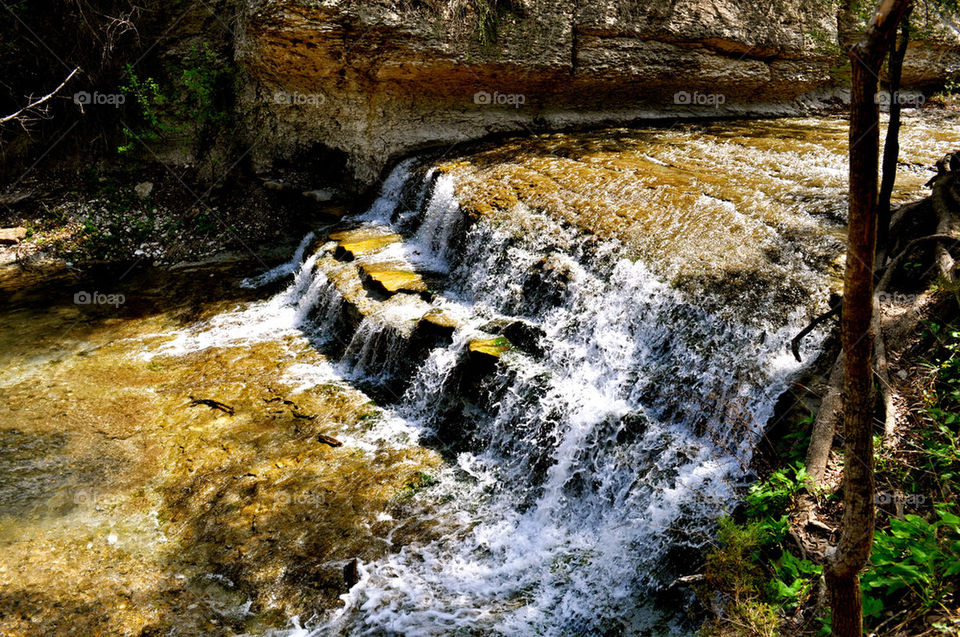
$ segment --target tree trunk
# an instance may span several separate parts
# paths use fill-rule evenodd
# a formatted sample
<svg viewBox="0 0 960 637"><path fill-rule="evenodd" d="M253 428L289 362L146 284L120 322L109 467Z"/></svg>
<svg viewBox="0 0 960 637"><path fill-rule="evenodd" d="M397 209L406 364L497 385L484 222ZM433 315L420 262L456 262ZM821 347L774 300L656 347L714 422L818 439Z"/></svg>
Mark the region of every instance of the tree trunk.
<svg viewBox="0 0 960 637"><path fill-rule="evenodd" d="M889 234L891 211L891 196L895 184L899 149L899 136L902 106L899 97L903 64L909 41L910 34L909 19L911 8L909 6L900 27L901 37L898 44L891 48L888 63L889 94L890 98L889 115L889 123L886 135L882 165L882 178L878 206L878 246L884 258L889 249Z"/></svg>
<svg viewBox="0 0 960 637"><path fill-rule="evenodd" d="M863 628L859 573L868 560L872 546L875 515L872 425L873 388L872 343L873 280L876 245L879 136L879 115L876 99L880 66L910 0L884 0L860 40L849 51L852 67L849 143L849 222L842 321L842 345L844 353L844 384L843 407L845 461L844 468L844 507L841 537L827 564L824 576L829 587L833 614L833 634L838 637L859 637Z"/></svg>

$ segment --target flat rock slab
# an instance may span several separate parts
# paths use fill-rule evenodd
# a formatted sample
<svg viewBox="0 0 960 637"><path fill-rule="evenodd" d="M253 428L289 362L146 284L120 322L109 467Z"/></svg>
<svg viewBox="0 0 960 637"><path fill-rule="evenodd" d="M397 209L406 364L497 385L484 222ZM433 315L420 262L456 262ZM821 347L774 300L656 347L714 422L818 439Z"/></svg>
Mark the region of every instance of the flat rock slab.
<svg viewBox="0 0 960 637"><path fill-rule="evenodd" d="M338 255L344 255L351 259L376 252L391 244L401 241L400 235L376 228L358 228L358 229L335 232L330 234L330 238L338 243L337 250Z"/></svg>
<svg viewBox="0 0 960 637"><path fill-rule="evenodd" d="M420 274L404 268L404 264L380 263L362 264L361 269L365 278L388 293L406 292L415 293L425 292L429 289Z"/></svg>
<svg viewBox="0 0 960 637"><path fill-rule="evenodd" d="M0 229L0 244L17 244L27 236L27 229L22 227L18 227L14 228L8 228Z"/></svg>

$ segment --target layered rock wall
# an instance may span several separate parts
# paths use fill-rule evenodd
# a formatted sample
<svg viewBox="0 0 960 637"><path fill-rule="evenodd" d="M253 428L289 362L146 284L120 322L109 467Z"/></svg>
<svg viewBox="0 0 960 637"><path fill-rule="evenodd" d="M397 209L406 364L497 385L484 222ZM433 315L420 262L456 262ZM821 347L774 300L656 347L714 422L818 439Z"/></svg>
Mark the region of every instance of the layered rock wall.
<svg viewBox="0 0 960 637"><path fill-rule="evenodd" d="M265 167L278 157L323 157L329 178L359 189L376 181L389 161L424 146L456 143L498 132L548 129L662 117L795 112L810 93L834 82L837 57L825 43L836 41L836 19L821 1L749 3L739 0L673 0L650 4L615 0L323 0L248 0L241 9L236 55L251 77L243 99L251 128L271 141L257 149L255 159ZM935 48L914 46L906 66L907 86L933 82L949 68L960 69L958 48L948 44Z"/></svg>

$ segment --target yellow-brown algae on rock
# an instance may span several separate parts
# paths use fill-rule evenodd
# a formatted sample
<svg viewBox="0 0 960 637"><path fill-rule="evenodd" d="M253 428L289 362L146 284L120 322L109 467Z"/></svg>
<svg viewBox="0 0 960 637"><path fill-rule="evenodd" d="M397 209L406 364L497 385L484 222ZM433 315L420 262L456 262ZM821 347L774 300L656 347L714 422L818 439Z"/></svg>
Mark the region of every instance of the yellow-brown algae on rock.
<svg viewBox="0 0 960 637"><path fill-rule="evenodd" d="M421 275L408 269L409 265L400 263L363 263L360 267L365 278L375 284L384 291L389 293L406 292L411 292L415 293L426 292L428 288Z"/></svg>
<svg viewBox="0 0 960 637"><path fill-rule="evenodd" d="M497 337L489 339L481 339L470 341L468 345L468 351L472 353L499 359L503 354L512 349L512 345L509 340L503 337Z"/></svg>
<svg viewBox="0 0 960 637"><path fill-rule="evenodd" d="M338 242L337 253L351 259L374 253L394 243L401 241L400 235L374 227L364 227L356 229L339 231L330 234L330 239Z"/></svg>
<svg viewBox="0 0 960 637"><path fill-rule="evenodd" d="M430 537L430 526L415 521L389 543L384 539L411 516L421 516L419 500L406 498L410 484L421 484L421 475L435 475L442 465L440 455L407 439L383 439L376 432L383 416L364 394L341 383L311 384L297 391L298 368L327 364L306 340L286 338L236 347L213 347L178 355L140 356L167 341L162 331L182 326L180 297L159 313L83 321L71 334L67 329L82 316L76 308L0 308L0 393L5 405L0 422L0 586L3 590L1 634L183 634L232 635L284 628L292 615L313 616L338 607L347 588L342 565L352 559L371 561L409 541ZM191 395L229 405L235 413L189 407ZM37 337L25 339L19 325L24 321ZM344 445L332 448L322 437L334 437ZM3 284L22 285L16 276Z"/></svg>

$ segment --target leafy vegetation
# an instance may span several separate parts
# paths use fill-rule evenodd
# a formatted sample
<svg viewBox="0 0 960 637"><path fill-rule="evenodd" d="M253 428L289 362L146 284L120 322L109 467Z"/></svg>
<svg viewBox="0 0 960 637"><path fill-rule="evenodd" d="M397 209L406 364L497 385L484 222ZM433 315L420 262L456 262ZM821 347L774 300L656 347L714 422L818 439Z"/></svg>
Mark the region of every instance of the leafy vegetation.
<svg viewBox="0 0 960 637"><path fill-rule="evenodd" d="M917 425L897 448L889 448L877 437L878 524L870 561L861 577L865 628L880 634L906 634L916 622L932 623L935 630L956 630L945 624L956 619L956 597L960 588L960 518L956 506L956 485L960 470L960 328L928 321L924 342L933 344L922 383L922 403L916 406ZM798 497L811 486L791 443L791 464L752 486L745 499L741 520L721 519L718 530L718 548L706 556L706 586L699 592L702 599L719 612L703 631L704 636L724 634L755 635L812 634L816 627L801 629L782 620L815 605L822 578L822 565L803 558L784 546L790 531L789 513ZM788 436L798 441L811 422L807 417ZM829 612L823 612L818 623L821 634L831 629Z"/></svg>
<svg viewBox="0 0 960 637"><path fill-rule="evenodd" d="M803 467L798 463L773 472L770 477L753 485L746 496L744 520L738 523L729 517L720 520L718 527L718 548L707 555L705 572L706 586L697 592L702 600L715 607L714 597L721 599L721 612L703 631L703 636L728 634L732 629L736 634L763 637L776 635L783 616L809 598L821 573L821 567L797 556L782 546L789 530L789 511L795 499L808 485L809 479Z"/></svg>
<svg viewBox="0 0 960 637"><path fill-rule="evenodd" d="M211 127L225 124L229 119L229 113L223 106L218 94L218 87L233 76L235 70L213 50L208 42L193 43L180 66L168 68L165 74L170 79L164 83L152 77L141 78L132 64L125 67L126 82L120 87L136 107L136 115L139 125L134 131L126 127L122 130L127 141L117 149L122 153L131 150L137 141L153 141L172 136L189 136L195 146L199 143L204 132Z"/></svg>

